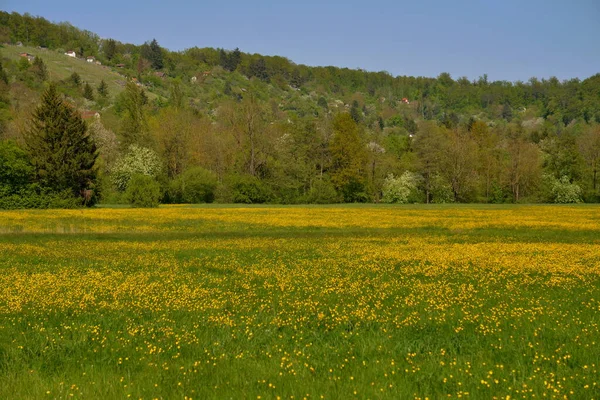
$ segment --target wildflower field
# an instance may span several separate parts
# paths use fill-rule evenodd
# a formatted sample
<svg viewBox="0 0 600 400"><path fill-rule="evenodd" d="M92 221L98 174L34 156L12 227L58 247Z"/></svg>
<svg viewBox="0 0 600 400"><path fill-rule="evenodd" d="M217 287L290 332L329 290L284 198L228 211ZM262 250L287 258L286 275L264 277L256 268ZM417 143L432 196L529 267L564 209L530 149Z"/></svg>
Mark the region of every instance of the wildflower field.
<svg viewBox="0 0 600 400"><path fill-rule="evenodd" d="M377 206L312 207L163 207L151 210L119 209L0 211L0 399L84 398L201 399L430 399L453 398L492 399L545 398L600 399L600 206Z"/></svg>

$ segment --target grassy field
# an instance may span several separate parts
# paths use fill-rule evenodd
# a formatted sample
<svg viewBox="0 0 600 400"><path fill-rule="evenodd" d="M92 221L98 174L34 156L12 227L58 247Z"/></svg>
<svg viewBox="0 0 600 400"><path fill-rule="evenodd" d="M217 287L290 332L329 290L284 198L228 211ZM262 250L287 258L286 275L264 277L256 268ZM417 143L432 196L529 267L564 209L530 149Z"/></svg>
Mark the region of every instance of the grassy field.
<svg viewBox="0 0 600 400"><path fill-rule="evenodd" d="M20 60L20 54L25 52L42 58L47 67L50 81L60 80L64 80L71 76L72 72L77 72L83 81L90 83L95 89L103 79L108 86L108 90L111 95L115 95L123 91L126 78L120 75L109 67L105 66L100 66L93 63L88 63L82 59L76 59L65 55L64 52L60 52L48 49L43 50L35 47L4 45L0 50L1 55L11 60Z"/></svg>
<svg viewBox="0 0 600 400"><path fill-rule="evenodd" d="M547 398L600 399L600 206L482 206L176 207L150 210L108 209L0 212L0 399L82 398L87 399L137 398L250 399L421 399L462 398L485 399Z"/></svg>

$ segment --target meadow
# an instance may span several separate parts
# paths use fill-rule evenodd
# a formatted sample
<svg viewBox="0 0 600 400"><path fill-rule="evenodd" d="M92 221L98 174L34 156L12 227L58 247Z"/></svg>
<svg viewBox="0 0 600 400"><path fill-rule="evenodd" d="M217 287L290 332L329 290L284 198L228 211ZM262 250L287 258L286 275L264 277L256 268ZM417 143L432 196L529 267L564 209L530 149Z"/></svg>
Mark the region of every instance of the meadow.
<svg viewBox="0 0 600 400"><path fill-rule="evenodd" d="M80 210L0 211L0 399L127 399L435 399L448 398L503 399L539 398L600 399L600 206L396 206L366 205L304 207L164 206L158 209L100 208Z"/></svg>

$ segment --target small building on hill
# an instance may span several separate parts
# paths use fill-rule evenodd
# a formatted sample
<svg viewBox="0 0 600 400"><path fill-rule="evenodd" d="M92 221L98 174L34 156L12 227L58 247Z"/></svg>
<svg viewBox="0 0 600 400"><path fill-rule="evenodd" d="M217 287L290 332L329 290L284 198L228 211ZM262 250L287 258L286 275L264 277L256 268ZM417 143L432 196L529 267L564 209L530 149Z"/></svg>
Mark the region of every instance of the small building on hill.
<svg viewBox="0 0 600 400"><path fill-rule="evenodd" d="M81 119L88 120L95 118L100 118L100 114L98 112L90 110L85 110L81 112L81 116L83 118Z"/></svg>
<svg viewBox="0 0 600 400"><path fill-rule="evenodd" d="M68 51L64 53L64 54L70 57L77 58L77 55L75 51L71 50Z"/></svg>
<svg viewBox="0 0 600 400"><path fill-rule="evenodd" d="M29 62L33 62L34 61L36 57L34 55L27 53L20 53L20 56L26 58Z"/></svg>
<svg viewBox="0 0 600 400"><path fill-rule="evenodd" d="M95 57L93 56L88 56L86 59L87 62L90 63L94 63L95 61Z"/></svg>

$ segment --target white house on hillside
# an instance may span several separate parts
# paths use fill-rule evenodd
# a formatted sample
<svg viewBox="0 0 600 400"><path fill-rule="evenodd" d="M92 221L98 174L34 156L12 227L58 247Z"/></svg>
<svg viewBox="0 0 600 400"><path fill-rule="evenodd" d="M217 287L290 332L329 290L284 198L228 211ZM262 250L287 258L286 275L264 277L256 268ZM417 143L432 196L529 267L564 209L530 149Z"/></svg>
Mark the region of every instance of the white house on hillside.
<svg viewBox="0 0 600 400"><path fill-rule="evenodd" d="M76 52L72 50L68 50L70 51L65 52L65 56L66 55L70 57L76 58L77 56Z"/></svg>
<svg viewBox="0 0 600 400"><path fill-rule="evenodd" d="M94 63L95 61L95 57L91 56L88 56L86 60L89 63Z"/></svg>

